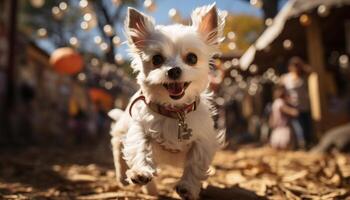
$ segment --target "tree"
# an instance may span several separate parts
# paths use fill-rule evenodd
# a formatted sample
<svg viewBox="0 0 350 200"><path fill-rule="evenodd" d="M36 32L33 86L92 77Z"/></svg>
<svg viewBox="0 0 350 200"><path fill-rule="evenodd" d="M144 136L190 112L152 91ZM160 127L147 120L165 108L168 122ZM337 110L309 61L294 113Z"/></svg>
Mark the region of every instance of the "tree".
<svg viewBox="0 0 350 200"><path fill-rule="evenodd" d="M226 39L221 46L221 49L224 54L234 49L245 50L253 43L263 30L263 23L261 19L257 17L243 14L237 15L227 15L226 22L224 30L224 34L226 37ZM230 43L233 43L235 46L235 48L230 47ZM231 33L234 36L230 36Z"/></svg>
<svg viewBox="0 0 350 200"><path fill-rule="evenodd" d="M102 59L110 63L115 63L115 54L117 53L118 45L115 45L118 39L117 33L122 31L117 29L123 21L123 17L126 11L126 6L139 6L136 0L80 0L53 0L47 1L41 6L37 7L33 6L33 1L22 0L22 8L23 14L20 21L20 26L22 30L28 31L34 31L31 36L45 37L47 34L47 41L55 48L71 45L75 45L78 41L80 44L79 51L83 53L96 53L100 55ZM101 50L97 50L94 38L100 38L100 41L95 41L99 46ZM43 31L37 34L36 30Z"/></svg>

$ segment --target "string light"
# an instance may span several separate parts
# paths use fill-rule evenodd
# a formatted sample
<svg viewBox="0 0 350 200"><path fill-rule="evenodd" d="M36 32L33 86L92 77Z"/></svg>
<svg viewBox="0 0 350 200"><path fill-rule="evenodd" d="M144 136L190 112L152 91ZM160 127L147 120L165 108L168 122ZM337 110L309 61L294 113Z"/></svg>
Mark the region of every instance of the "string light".
<svg viewBox="0 0 350 200"><path fill-rule="evenodd" d="M236 34L233 32L231 31L227 33L227 38L231 40L235 40L236 38Z"/></svg>
<svg viewBox="0 0 350 200"><path fill-rule="evenodd" d="M215 100L216 104L220 106L223 106L225 103L225 99L222 97L217 97Z"/></svg>
<svg viewBox="0 0 350 200"><path fill-rule="evenodd" d="M90 13L86 13L83 15L83 19L88 22L92 20L92 14Z"/></svg>
<svg viewBox="0 0 350 200"><path fill-rule="evenodd" d="M279 83L279 77L275 75L271 77L271 81L276 84Z"/></svg>
<svg viewBox="0 0 350 200"><path fill-rule="evenodd" d="M343 54L344 55L339 56L339 64L341 68L346 69L349 67L349 57L347 55Z"/></svg>
<svg viewBox="0 0 350 200"><path fill-rule="evenodd" d="M272 74L272 76L275 72L276 71L272 68L267 68L269 69L265 72L268 74Z"/></svg>
<svg viewBox="0 0 350 200"><path fill-rule="evenodd" d="M118 36L114 36L112 40L114 45L117 46L119 46L121 42L121 40Z"/></svg>
<svg viewBox="0 0 350 200"><path fill-rule="evenodd" d="M225 69L228 69L232 66L230 61L225 61L223 66L224 66Z"/></svg>
<svg viewBox="0 0 350 200"><path fill-rule="evenodd" d="M112 36L114 33L113 27L109 24L108 24L104 26L103 29L103 31L107 34L105 35Z"/></svg>
<svg viewBox="0 0 350 200"><path fill-rule="evenodd" d="M116 54L115 57L115 62L118 64L123 64L124 63L124 59L122 55L120 54Z"/></svg>
<svg viewBox="0 0 350 200"><path fill-rule="evenodd" d="M231 50L233 50L237 48L237 47L236 43L232 42L229 42L228 44L228 48Z"/></svg>
<svg viewBox="0 0 350 200"><path fill-rule="evenodd" d="M322 5L319 6L317 10L319 16L323 17L327 17L329 15L329 11L330 12L328 7L327 6L322 4Z"/></svg>
<svg viewBox="0 0 350 200"><path fill-rule="evenodd" d="M299 17L299 21L301 24L301 25L305 26L309 26L311 24L311 20L309 16L306 14L304 14Z"/></svg>
<svg viewBox="0 0 350 200"><path fill-rule="evenodd" d="M109 50L109 46L106 42L102 42L100 45L100 49L105 52L107 52Z"/></svg>
<svg viewBox="0 0 350 200"><path fill-rule="evenodd" d="M233 79L234 78L238 75L238 71L235 69L234 69L230 71L230 75Z"/></svg>
<svg viewBox="0 0 350 200"><path fill-rule="evenodd" d="M87 8L88 4L88 1L86 0L80 0L79 3L80 8L85 9L83 8Z"/></svg>
<svg viewBox="0 0 350 200"><path fill-rule="evenodd" d="M84 73L79 73L77 77L79 81L84 82L86 79L86 74Z"/></svg>
<svg viewBox="0 0 350 200"><path fill-rule="evenodd" d="M79 46L79 42L77 38L75 37L71 37L69 40L70 45L74 47L78 47Z"/></svg>
<svg viewBox="0 0 350 200"><path fill-rule="evenodd" d="M232 66L237 67L239 66L239 59L237 58L233 58L231 62L232 64Z"/></svg>
<svg viewBox="0 0 350 200"><path fill-rule="evenodd" d="M43 38L47 37L47 30L44 28L40 28L37 30L37 34L39 38Z"/></svg>
<svg viewBox="0 0 350 200"><path fill-rule="evenodd" d="M249 71L249 72L254 73L256 73L258 69L258 66L256 64L252 64L251 66L250 64Z"/></svg>
<svg viewBox="0 0 350 200"><path fill-rule="evenodd" d="M104 87L108 90L112 89L113 87L113 83L109 81L107 81L106 83L105 81Z"/></svg>
<svg viewBox="0 0 350 200"><path fill-rule="evenodd" d="M273 19L271 18L267 18L265 21L265 25L267 26L271 26L273 23Z"/></svg>
<svg viewBox="0 0 350 200"><path fill-rule="evenodd" d="M56 20L60 20L63 16L63 13L59 7L55 6L54 6L51 11L53 15L53 16Z"/></svg>
<svg viewBox="0 0 350 200"><path fill-rule="evenodd" d="M156 6L154 2L152 1L154 0L145 0L143 6L144 4L144 7L148 10L146 11L153 12L156 10Z"/></svg>
<svg viewBox="0 0 350 200"><path fill-rule="evenodd" d="M81 22L80 25L81 29L86 30L90 29L89 28L89 26L87 22L85 21Z"/></svg>
<svg viewBox="0 0 350 200"><path fill-rule="evenodd" d="M263 5L263 2L260 0L250 0L250 4L255 7L260 9Z"/></svg>
<svg viewBox="0 0 350 200"><path fill-rule="evenodd" d="M102 38L99 36L95 36L94 38L94 42L97 44L101 44L102 42Z"/></svg>
<svg viewBox="0 0 350 200"><path fill-rule="evenodd" d="M239 88L244 89L247 87L247 83L246 82L242 80L242 81L239 82L238 85Z"/></svg>
<svg viewBox="0 0 350 200"><path fill-rule="evenodd" d="M232 79L230 78L224 78L224 81L223 82L225 86L228 86L232 84Z"/></svg>
<svg viewBox="0 0 350 200"><path fill-rule="evenodd" d="M96 67L99 66L100 63L98 59L96 58L92 58L90 62L92 66Z"/></svg>
<svg viewBox="0 0 350 200"><path fill-rule="evenodd" d="M45 5L45 0L30 0L31 5L36 8L40 8L43 7L44 3Z"/></svg>
<svg viewBox="0 0 350 200"><path fill-rule="evenodd" d="M242 76L238 74L235 78L236 83L237 82L241 82L243 79L243 77Z"/></svg>
<svg viewBox="0 0 350 200"><path fill-rule="evenodd" d="M60 5L58 6L62 11L66 11L68 7L67 3L66 2L62 2L58 4Z"/></svg>
<svg viewBox="0 0 350 200"><path fill-rule="evenodd" d="M248 90L248 94L251 94L249 95L254 96L256 93L259 87L258 84L254 83L252 83L251 85L250 83Z"/></svg>
<svg viewBox="0 0 350 200"><path fill-rule="evenodd" d="M174 8L171 8L168 13L168 14L172 21L177 22L181 21L181 17L179 12Z"/></svg>
<svg viewBox="0 0 350 200"><path fill-rule="evenodd" d="M267 80L269 80L273 82L277 82L276 83L278 82L278 78L275 74L275 70L273 68L269 68L263 75L263 78Z"/></svg>
<svg viewBox="0 0 350 200"><path fill-rule="evenodd" d="M83 19L86 23L87 21L88 29L92 29L92 28L96 27L97 23L96 15L94 13L91 8L87 7L84 11Z"/></svg>
<svg viewBox="0 0 350 200"><path fill-rule="evenodd" d="M291 50L292 49L294 45L292 41L289 39L287 39L283 41L283 47L287 50Z"/></svg>

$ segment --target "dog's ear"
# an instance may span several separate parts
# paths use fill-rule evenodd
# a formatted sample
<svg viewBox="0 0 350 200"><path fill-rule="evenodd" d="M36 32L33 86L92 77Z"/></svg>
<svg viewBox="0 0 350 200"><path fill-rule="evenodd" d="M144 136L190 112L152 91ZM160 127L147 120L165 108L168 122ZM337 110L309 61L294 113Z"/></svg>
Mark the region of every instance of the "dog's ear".
<svg viewBox="0 0 350 200"><path fill-rule="evenodd" d="M145 43L145 42L150 35L154 29L154 21L151 17L147 16L144 14L133 8L128 8L127 16L125 21L125 25L126 33L128 38L129 44L138 49L142 49L144 47Z"/></svg>
<svg viewBox="0 0 350 200"><path fill-rule="evenodd" d="M203 37L206 42L210 45L217 45L222 39L222 33L225 21L225 17L222 13L217 10L215 3L214 4L207 6L200 7L194 10L191 15L192 23L192 24Z"/></svg>

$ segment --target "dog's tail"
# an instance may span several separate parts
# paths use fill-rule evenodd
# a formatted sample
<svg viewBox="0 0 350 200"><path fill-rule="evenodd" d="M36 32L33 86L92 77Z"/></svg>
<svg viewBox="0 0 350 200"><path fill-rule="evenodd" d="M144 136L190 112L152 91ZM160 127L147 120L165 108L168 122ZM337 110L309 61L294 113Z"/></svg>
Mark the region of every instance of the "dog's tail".
<svg viewBox="0 0 350 200"><path fill-rule="evenodd" d="M124 113L124 111L120 109L116 108L108 112L108 116L115 121L118 121Z"/></svg>

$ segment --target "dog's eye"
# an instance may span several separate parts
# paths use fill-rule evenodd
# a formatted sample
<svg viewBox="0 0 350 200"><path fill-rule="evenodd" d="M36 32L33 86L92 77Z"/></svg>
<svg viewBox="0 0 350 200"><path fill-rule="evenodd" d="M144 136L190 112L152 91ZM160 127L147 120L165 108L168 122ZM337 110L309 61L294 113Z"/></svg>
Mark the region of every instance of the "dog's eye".
<svg viewBox="0 0 350 200"><path fill-rule="evenodd" d="M159 54L157 54L153 56L152 59L152 64L156 67L157 67L161 66L164 62L165 60L163 56Z"/></svg>
<svg viewBox="0 0 350 200"><path fill-rule="evenodd" d="M192 53L188 53L185 58L185 62L189 65L194 65L196 64L198 59L196 54Z"/></svg>

